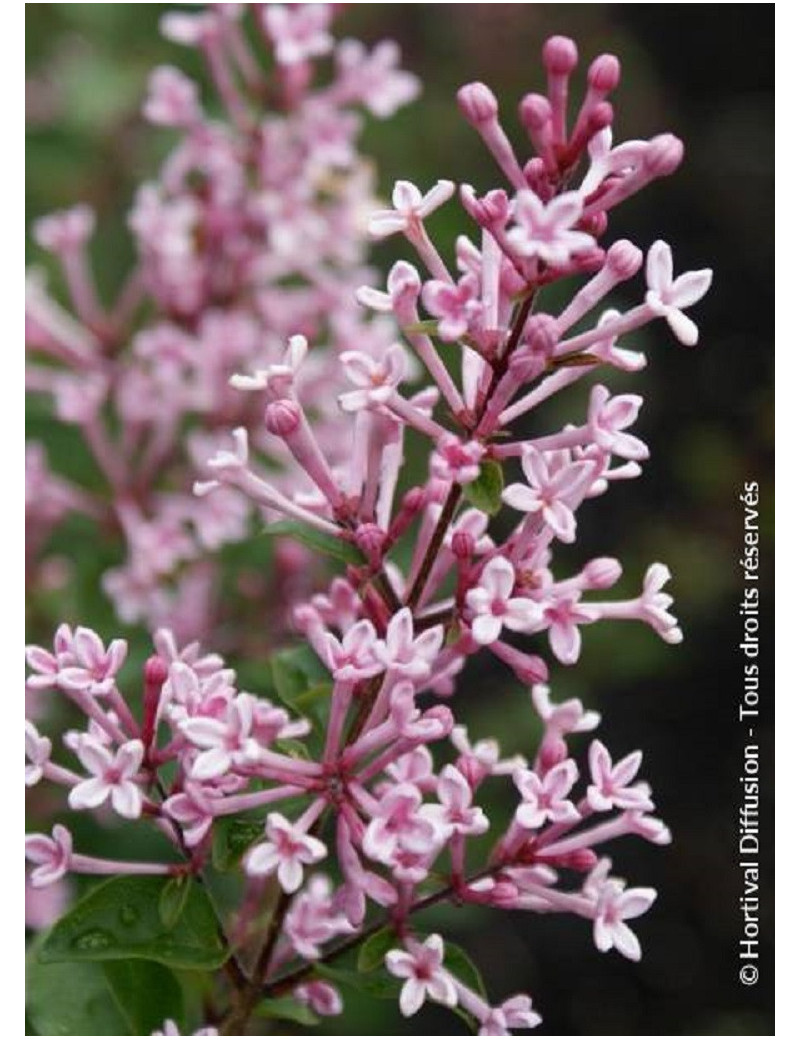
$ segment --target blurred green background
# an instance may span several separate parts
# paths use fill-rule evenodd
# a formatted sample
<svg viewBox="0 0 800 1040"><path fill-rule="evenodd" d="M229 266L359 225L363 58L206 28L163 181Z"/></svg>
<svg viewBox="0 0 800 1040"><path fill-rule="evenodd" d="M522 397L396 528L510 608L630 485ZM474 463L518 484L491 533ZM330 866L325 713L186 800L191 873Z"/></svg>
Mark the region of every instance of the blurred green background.
<svg viewBox="0 0 800 1040"><path fill-rule="evenodd" d="M556 572L565 574L595 554L619 556L626 568L622 589L633 594L649 561L668 563L686 642L670 649L647 630L610 624L585 629L585 651L576 669L552 668L555 697L580 696L604 712L604 739L615 755L640 746L661 814L673 829L674 844L666 850L623 841L616 850L615 867L634 884L654 884L661 894L652 912L636 926L646 954L638 966L595 950L585 921L447 910L430 914L429 927L447 927L475 955L493 995L528 990L545 1020L544 1035L599 1034L657 1035L767 1034L772 1031L770 831L771 717L771 551L762 554L763 712L758 725L764 768L761 982L748 990L738 984L739 895L736 844L742 736L736 714L741 682L739 598L742 513L737 499L744 481L760 481L763 542L771 542L773 337L773 5L561 4L345 4L336 33L371 40L394 37L425 86L422 98L386 123L370 123L363 150L375 159L385 194L399 176L426 187L441 176L487 189L499 182L493 166L453 103L454 90L469 79L483 79L498 93L512 141L525 142L513 116L520 95L541 88L540 43L554 31L575 36L584 62L603 50L621 57L624 79L616 96L616 140L672 130L685 140L688 155L677 175L650 187L614 214L611 232L645 247L661 236L673 245L678 270L713 266L715 286L697 310L702 342L695 351L679 347L661 324L637 336L651 361L643 374L606 381L646 396L637 432L650 444L652 457L641 480L623 483L582 511L579 546L559 553ZM170 143L169 135L146 127L138 114L149 68L164 61L199 73L194 55L159 38L156 22L167 4L28 4L26 45L28 84L27 218L82 200L97 208L100 228L94 246L102 288L117 286L131 257L123 220L137 182L152 175ZM461 696L473 736L497 734L509 751L530 751L534 735L526 693L482 655L464 677ZM97 559L83 558L91 533L70 533L78 573L71 589L31 612L30 640L47 641L54 616L93 623L106 635L116 628L96 590ZM331 1031L368 1035L409 1031L391 1004L369 1001L346 1014ZM537 431L580 416L587 388L581 386L535 418ZM432 229L446 241L467 228L457 205L438 212ZM453 1019L433 1009L412 1020L414 1031L447 1034ZM72 450L61 429L34 420L56 457ZM375 254L382 267L403 252L392 245ZM615 304L636 302L637 284Z"/></svg>

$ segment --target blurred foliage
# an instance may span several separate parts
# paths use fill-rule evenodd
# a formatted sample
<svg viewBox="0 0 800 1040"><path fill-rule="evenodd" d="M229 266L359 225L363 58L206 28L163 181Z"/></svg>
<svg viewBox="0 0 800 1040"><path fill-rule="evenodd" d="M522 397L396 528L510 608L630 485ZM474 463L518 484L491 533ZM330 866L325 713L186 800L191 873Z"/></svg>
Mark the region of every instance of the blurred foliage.
<svg viewBox="0 0 800 1040"><path fill-rule="evenodd" d="M596 953L585 922L441 909L427 918L472 951L493 994L530 990L549 1034L767 1034L771 1033L769 832L764 835L762 983L745 991L736 980L739 880L735 856L741 740L735 714L741 682L738 614L742 517L737 495L747 479L761 484L762 630L771 633L772 424L772 5L742 4L721 17L714 5L694 5L689 25L683 5L545 4L347 4L338 32L371 40L393 37L424 84L423 98L389 122L369 125L364 148L376 161L384 194L400 176L426 187L441 176L487 188L498 181L491 161L454 106L453 93L467 79L485 79L498 93L512 141L525 145L513 114L520 95L543 86L537 53L545 36L557 31L575 36L585 59L607 49L620 55L625 76L617 95L616 137L647 137L669 128L685 139L688 157L675 178L657 183L613 215L612 232L645 247L662 235L675 247L678 268L715 267L715 287L697 311L703 339L696 352L677 347L664 327L649 328L637 338L652 360L641 376L608 376L608 384L645 395L639 430L653 452L642 479L624 484L582 510L579 545L557 559L560 574L596 554L619 556L626 568L622 591L632 593L651 560L668 562L686 641L679 649L665 646L650 631L610 624L586 629L584 653L576 669L553 668L553 689L559 699L576 694L603 710L611 753L642 746L661 813L673 829L674 845L668 850L623 845L616 866L634 882L658 886L660 899L639 929L646 954L640 966ZM165 61L199 73L197 58L158 37L160 4L27 4L26 49L28 76L27 218L84 199L98 210L99 230L93 249L103 291L119 284L131 256L124 218L137 182L153 174L169 145L169 134L145 127L138 113L149 68ZM108 635L117 628L97 583L109 551L75 520L59 534L57 548L72 565L70 581L57 592L37 592L30 618L31 639L46 641L56 619L82 620ZM470 663L461 694L473 736L498 735L508 751L531 751L535 735L527 694L485 655ZM32 408L29 424L59 468L90 486L97 478L73 433ZM350 998L345 1016L328 1031L378 1035L407 1031L393 1003ZM528 430L548 430L580 413L587 390L580 386L537 414ZM770 762L769 643L762 652L764 702L759 727L764 763ZM147 855L146 828L127 828L114 834L114 855ZM458 205L437 212L432 232L447 242L466 228ZM423 1033L451 1033L449 1014L432 1007L413 1021ZM88 848L103 848L92 820L79 819L75 839ZM384 267L404 251L393 241L376 251L376 263ZM247 681L258 689L259 662L250 662ZM639 287L623 291L616 305L632 303ZM140 637L128 675L141 663ZM269 555L268 538L248 547ZM550 295L543 305L556 311L560 300Z"/></svg>

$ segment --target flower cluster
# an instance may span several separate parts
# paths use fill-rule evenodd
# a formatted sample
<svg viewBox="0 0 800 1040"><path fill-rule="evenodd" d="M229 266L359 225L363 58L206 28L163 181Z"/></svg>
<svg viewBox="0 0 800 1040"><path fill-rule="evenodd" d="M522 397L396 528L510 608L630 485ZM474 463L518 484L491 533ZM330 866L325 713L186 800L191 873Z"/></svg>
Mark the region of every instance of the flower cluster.
<svg viewBox="0 0 800 1040"><path fill-rule="evenodd" d="M197 49L205 60L217 98L204 108L198 85L173 66L154 70L142 111L147 120L178 138L158 177L138 190L128 220L138 260L112 306L102 305L88 256L96 217L86 205L40 219L33 230L38 245L58 261L69 297L66 304L48 290L41 272L31 272L26 291L26 335L32 358L28 371L28 388L50 399L57 419L78 428L105 481L105 491L91 495L51 474L39 444L28 456L28 519L33 566L52 529L71 511L81 512L117 535L120 564L105 572L104 587L122 621L167 624L190 637L211 632L220 612L218 580L210 555L249 533L251 509L245 497L233 492L200 501L191 494L192 481L228 425L242 424L275 470L289 457L264 429L261 413L228 384L235 371L267 367L279 359L287 336L303 332L316 344L296 391L313 411L314 427L335 458L347 452L335 399L322 391L339 379L338 355L357 343L381 354L393 335L386 321L365 320L353 291L365 277L366 215L373 206L373 170L358 151L362 109L383 120L413 98L419 89L414 77L398 68L397 46L386 41L369 50L354 40L335 41L330 32L335 5L252 5L261 44L257 54L244 22L245 4L219 4L199 13L167 13L160 28L171 42ZM316 87L316 64L333 57L333 79Z"/></svg>
<svg viewBox="0 0 800 1040"><path fill-rule="evenodd" d="M626 834L662 845L670 840L635 751L616 761L600 739L582 740L600 721L577 700L551 701L548 658L573 666L581 654L581 627L608 619L644 622L669 644L681 641L663 564L653 563L633 599L607 596L623 574L618 560L599 556L564 578L552 569L559 543L576 542L582 503L639 474L649 448L631 431L643 400L592 383L585 411L573 424L520 437L513 426L547 399L607 366L634 373L646 360L619 342L644 324L664 318L681 344L693 345L698 329L684 312L708 290L710 271L673 275L670 248L658 241L644 254L629 241L605 241L615 206L680 163L683 146L671 135L612 145L609 95L620 79L617 59L604 54L589 66L585 96L571 131L565 124L569 81L579 58L573 41L555 36L543 47L549 94L525 96L518 109L535 154L520 162L499 120L497 100L487 86L474 82L459 91L458 106L486 144L508 184L484 194L443 180L427 192L398 181L390 208L370 217L374 237L402 234L420 261L394 264L384 292L366 284L356 291L362 307L394 316L404 341L391 342L353 324L348 349L331 357L348 385L338 396L335 441L318 425L321 402L301 392L315 356L291 295L282 304L291 333L280 359L239 358L230 376L231 439L211 452L193 490L224 519L243 501L287 517L283 528L349 562L328 588L294 605L293 621L307 643L302 668L316 680L274 682L274 699L246 692L223 660L161 628L141 678L141 711L117 684L126 646L62 625L52 651L29 647L30 686L67 697L84 713L86 726L63 736L71 765L53 761L51 741L29 724L27 782L50 781L64 788L71 809L149 818L171 842L175 855L162 862L113 862L77 854L67 827L28 838L34 885L47 885L67 873L202 875L225 817L258 824L241 858L245 885L233 933L256 948L251 973L238 981L220 1032L239 1033L262 998L288 995L320 1015L340 1013L343 998L331 964L384 929L389 938L380 957L406 1017L430 1000L464 1012L485 1036L538 1025L531 997L515 994L494 1006L459 969L445 940L416 922L446 899L489 909L571 914L589 921L596 947L637 961L642 951L630 923L649 909L657 893L614 877L606 846ZM493 739L472 741L458 718L457 679L468 658L486 648L526 686L543 735L524 755L506 757ZM296 64L331 47L321 8L269 8L264 23L288 92L306 83ZM180 16L167 23L170 35L201 43L235 125L248 117L219 71L219 54L236 25L214 15ZM457 239L451 260L426 231L425 218L457 195L475 234ZM604 306L608 294L645 266L643 301L623 314ZM402 464L410 437L426 447L429 468L424 482L409 486ZM558 314L542 310L551 283L579 275L583 282ZM151 108L194 112L192 96L170 80ZM509 812L503 820L488 811L487 792L499 783L508 791ZM277 481L254 456L254 449L292 462ZM173 310L195 299L174 292L166 273L157 279ZM490 529L490 515L505 506L512 526L505 537ZM345 84L361 65L350 50L340 63ZM267 926L252 924L266 904L272 908ZM413 364L428 375L422 386L412 384ZM233 413L264 417L248 425Z"/></svg>

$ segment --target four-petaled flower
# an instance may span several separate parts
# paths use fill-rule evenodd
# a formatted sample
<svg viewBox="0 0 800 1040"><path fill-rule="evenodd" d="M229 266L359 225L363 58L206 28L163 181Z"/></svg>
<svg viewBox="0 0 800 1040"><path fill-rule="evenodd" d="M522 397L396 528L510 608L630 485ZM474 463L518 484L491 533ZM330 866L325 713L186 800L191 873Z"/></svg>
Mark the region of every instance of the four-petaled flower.
<svg viewBox="0 0 800 1040"><path fill-rule="evenodd" d="M295 5L277 4L265 5L261 13L264 27L275 45L275 58L281 65L292 65L329 53L333 48L333 39L327 30L333 13L329 4L316 3Z"/></svg>
<svg viewBox="0 0 800 1040"><path fill-rule="evenodd" d="M421 221L450 198L455 190L454 182L441 180L423 196L419 189L413 183L400 179L395 184L392 195L393 209L374 212L369 220L368 229L371 236L377 239L387 237L399 231L412 232L420 225Z"/></svg>
<svg viewBox="0 0 800 1040"><path fill-rule="evenodd" d="M140 740L132 740L123 744L113 753L96 739L85 734L76 741L74 751L82 764L93 776L77 784L69 793L69 806L77 810L97 808L109 799L115 812L128 819L136 819L142 814L142 792L135 780L144 756L144 746Z"/></svg>
<svg viewBox="0 0 800 1040"><path fill-rule="evenodd" d="M244 861L244 867L247 874L257 877L275 873L284 892L291 894L299 889L303 880L303 867L320 861L327 855L326 846L319 840L296 826L279 813L274 812L267 815L266 830L268 841L257 844L248 853Z"/></svg>
<svg viewBox="0 0 800 1040"><path fill-rule="evenodd" d="M457 284L436 280L428 281L423 288L422 295L423 301L428 312L438 319L438 332L441 339L447 342L452 342L464 336L483 313L483 306L479 297L479 283L473 275L467 273Z"/></svg>
<svg viewBox="0 0 800 1040"><path fill-rule="evenodd" d="M381 360L375 360L365 353L358 351L344 351L340 357L348 379L358 388L344 393L339 396L340 407L346 412L354 412L376 405L384 404L389 399L406 376L407 368L407 360L404 348L399 344L393 344L385 353Z"/></svg>
<svg viewBox="0 0 800 1040"><path fill-rule="evenodd" d="M681 643L683 636L677 618L668 611L674 601L671 595L662 591L664 586L671 578L671 573L664 564L654 563L648 569L645 576L641 601L641 607L644 617L665 642L672 644Z"/></svg>
<svg viewBox="0 0 800 1040"><path fill-rule="evenodd" d="M560 266L566 265L574 255L591 249L595 244L595 240L585 232L574 230L574 226L580 219L583 208L583 201L579 192L573 191L558 195L546 204L532 191L520 190L516 197L513 213L515 225L508 233L508 242L520 256L531 259L536 258L549 265Z"/></svg>
<svg viewBox="0 0 800 1040"><path fill-rule="evenodd" d="M49 761L51 752L51 742L47 737L40 735L35 725L27 719L25 725L25 750L27 761L25 772L25 786L33 786L39 782L43 775L44 768Z"/></svg>
<svg viewBox="0 0 800 1040"><path fill-rule="evenodd" d="M473 440L465 442L454 435L441 438L431 459L431 473L439 479L464 485L477 479L480 473L480 463L485 453L485 448L477 441Z"/></svg>
<svg viewBox="0 0 800 1040"><path fill-rule="evenodd" d="M257 762L260 750L258 743L252 736L253 722L256 700L252 695L242 693L228 703L222 717L216 718L198 715L183 719L180 723L181 732L192 744L203 749L191 765L191 774L194 779L205 780L223 776L233 768L246 767Z"/></svg>
<svg viewBox="0 0 800 1040"><path fill-rule="evenodd" d="M578 778L577 766L572 759L568 759L554 766L542 777L530 770L518 770L514 775L514 782L524 799L516 811L515 818L518 824L526 829L537 830L548 820L555 823L577 821L580 816L574 804L566 797Z"/></svg>
<svg viewBox="0 0 800 1040"><path fill-rule="evenodd" d="M52 837L42 834L33 834L25 837L25 857L36 865L31 874L31 883L34 888L45 887L62 878L69 869L72 856L72 836L68 829L57 823L52 830Z"/></svg>
<svg viewBox="0 0 800 1040"><path fill-rule="evenodd" d="M649 791L645 785L629 786L639 770L643 754L639 751L633 751L614 765L607 749L600 741L595 739L590 746L589 755L590 770L593 783L587 788L586 797L588 803L595 812L606 812L615 807L625 810L630 809L649 810L654 808L649 796Z"/></svg>
<svg viewBox="0 0 800 1040"><path fill-rule="evenodd" d="M295 950L301 956L311 961L321 957L320 947L336 935L354 931L354 929L343 914L335 911L330 880L322 875L316 875L310 879L307 888L294 899L285 920L285 931Z"/></svg>
<svg viewBox="0 0 800 1040"><path fill-rule="evenodd" d="M540 513L544 521L561 541L570 543L575 540L576 522L573 510L582 493L588 489L594 468L589 462L569 462L560 466L552 466L550 459L560 457L560 453L554 453L549 457L532 446L527 446L523 451L521 462L528 484L517 483L509 485L502 493L503 501L515 509L529 514Z"/></svg>
<svg viewBox="0 0 800 1040"><path fill-rule="evenodd" d="M350 627L339 641L332 633L326 633L325 638L327 664L336 679L343 682L355 682L374 676L383 670L383 665L376 657L374 651L377 636L373 624L368 620L362 619Z"/></svg>
<svg viewBox="0 0 800 1040"><path fill-rule="evenodd" d="M480 645L488 645L499 639L503 627L520 632L531 631L541 618L541 607L526 597L511 597L516 580L514 568L506 558L498 556L490 560L483 569L479 583L467 592L466 603L473 615L471 623L472 636Z"/></svg>
<svg viewBox="0 0 800 1040"><path fill-rule="evenodd" d="M433 934L422 943L408 939L406 950L390 950L385 957L386 967L392 975L405 980L399 999L400 1010L406 1018L416 1013L427 998L452 1008L457 1005L457 992L452 977L443 969L444 945L441 936Z"/></svg>
<svg viewBox="0 0 800 1040"><path fill-rule="evenodd" d="M699 337L699 330L694 321L686 316L683 309L698 302L707 292L711 284L713 275L710 269L686 272L677 278L673 279L673 262L671 249L667 243L660 240L653 244L648 253L646 267L648 291L645 298L647 304L659 315L665 318L679 342L687 346L695 346Z"/></svg>
<svg viewBox="0 0 800 1040"><path fill-rule="evenodd" d="M473 795L469 784L462 773L455 766L447 764L442 771L438 780L436 791L440 804L425 804L421 810L421 815L432 823L444 839L448 839L454 834L474 836L485 833L489 827L489 821L482 808L472 805Z"/></svg>
<svg viewBox="0 0 800 1040"><path fill-rule="evenodd" d="M650 908L658 895L653 888L638 888L626 889L621 881L611 878L600 885L596 895L596 902L594 912L594 940L598 949L603 953L615 947L623 956L636 962L641 959L641 947L638 939L625 921L642 915Z"/></svg>
<svg viewBox="0 0 800 1040"><path fill-rule="evenodd" d="M498 1008L492 1008L487 1016L482 1020L478 1035L488 1035L495 1036L510 1035L509 1029L532 1029L538 1026L542 1020L540 1015L533 1010L531 998L526 995L522 994L507 999Z"/></svg>
<svg viewBox="0 0 800 1040"><path fill-rule="evenodd" d="M412 613L409 608L404 608L392 617L383 640L377 640L375 644L375 656L391 671L412 681L426 678L430 673L432 665L441 647L444 635L442 627L438 625L425 631L415 638Z"/></svg>
<svg viewBox="0 0 800 1040"><path fill-rule="evenodd" d="M612 396L607 388L598 384L591 390L588 414L588 425L594 442L603 449L625 459L639 461L649 457L649 450L644 442L630 434L622 432L636 421L642 402L641 396L630 394Z"/></svg>

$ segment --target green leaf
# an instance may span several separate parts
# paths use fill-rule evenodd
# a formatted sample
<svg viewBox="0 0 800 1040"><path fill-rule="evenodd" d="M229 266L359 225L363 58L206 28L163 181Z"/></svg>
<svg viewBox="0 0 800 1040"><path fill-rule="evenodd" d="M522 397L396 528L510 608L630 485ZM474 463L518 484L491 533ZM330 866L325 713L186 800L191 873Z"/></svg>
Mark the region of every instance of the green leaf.
<svg viewBox="0 0 800 1040"><path fill-rule="evenodd" d="M66 960L87 961L103 961L133 958L156 961L169 966L192 969L215 969L227 959L227 951L220 938L217 919L209 898L198 883L191 884L182 913L173 928L166 928L160 916L161 895L169 880L158 877L116 877L95 887L55 925L45 939L39 952L40 959L46 963Z"/></svg>
<svg viewBox="0 0 800 1040"><path fill-rule="evenodd" d="M475 507L483 512L493 515L499 511L502 505L501 497L504 486L503 470L501 464L494 460L485 460L480 467L480 473L476 480L464 487L465 496Z"/></svg>
<svg viewBox="0 0 800 1040"><path fill-rule="evenodd" d="M168 1018L180 1020L183 1013L182 993L178 982L167 968L148 961L122 961L103 963L42 963L36 955L43 939L39 939L31 949L26 966L26 1015L36 1034L44 1036L111 1035L148 1035Z"/></svg>
<svg viewBox="0 0 800 1040"><path fill-rule="evenodd" d="M319 1019L309 1007L290 997L264 999L258 1005L255 1013L269 1019L283 1020L305 1026L311 1026L318 1023Z"/></svg>
<svg viewBox="0 0 800 1040"><path fill-rule="evenodd" d="M133 1035L149 1035L169 1018L178 1021L182 1018L183 1010L182 992L178 981L169 969L152 961L136 960L107 961L100 966L114 998L133 1026Z"/></svg>
<svg viewBox="0 0 800 1040"><path fill-rule="evenodd" d="M188 874L170 879L162 890L159 899L159 915L165 928L170 929L174 928L183 913L191 889L192 881Z"/></svg>
<svg viewBox="0 0 800 1040"><path fill-rule="evenodd" d="M398 945L398 941L394 930L388 927L382 929L370 937L360 946L357 961L358 972L367 973L383 967L386 953Z"/></svg>
<svg viewBox="0 0 800 1040"><path fill-rule="evenodd" d="M313 650L309 646L305 645L279 652L271 657L269 662L273 684L278 697L288 706L295 709L297 699L311 688L326 684L331 685L330 676Z"/></svg>
<svg viewBox="0 0 800 1040"><path fill-rule="evenodd" d="M217 870L227 871L237 866L247 849L255 842L264 836L264 818L262 813L260 817L252 816L232 816L219 818L214 824L212 852L212 863Z"/></svg>
<svg viewBox="0 0 800 1040"><path fill-rule="evenodd" d="M401 989L401 981L383 972L377 972L371 975L339 969L333 969L327 965L317 964L314 973L338 986L343 986L354 990L359 994L367 994L375 998L397 1000Z"/></svg>
<svg viewBox="0 0 800 1040"><path fill-rule="evenodd" d="M449 942L446 943L443 963L446 968L464 984L486 999L486 992L484 983L479 970L467 953L461 947Z"/></svg>
<svg viewBox="0 0 800 1040"><path fill-rule="evenodd" d="M306 761L311 761L311 756L305 745L299 740L288 738L276 739L273 746L281 753L290 757Z"/></svg>
<svg viewBox="0 0 800 1040"><path fill-rule="evenodd" d="M328 556L348 564L360 565L364 563L364 558L356 547L351 543L343 539L296 520L282 520L268 526L265 530L266 534L273 537L289 537L324 555Z"/></svg>

